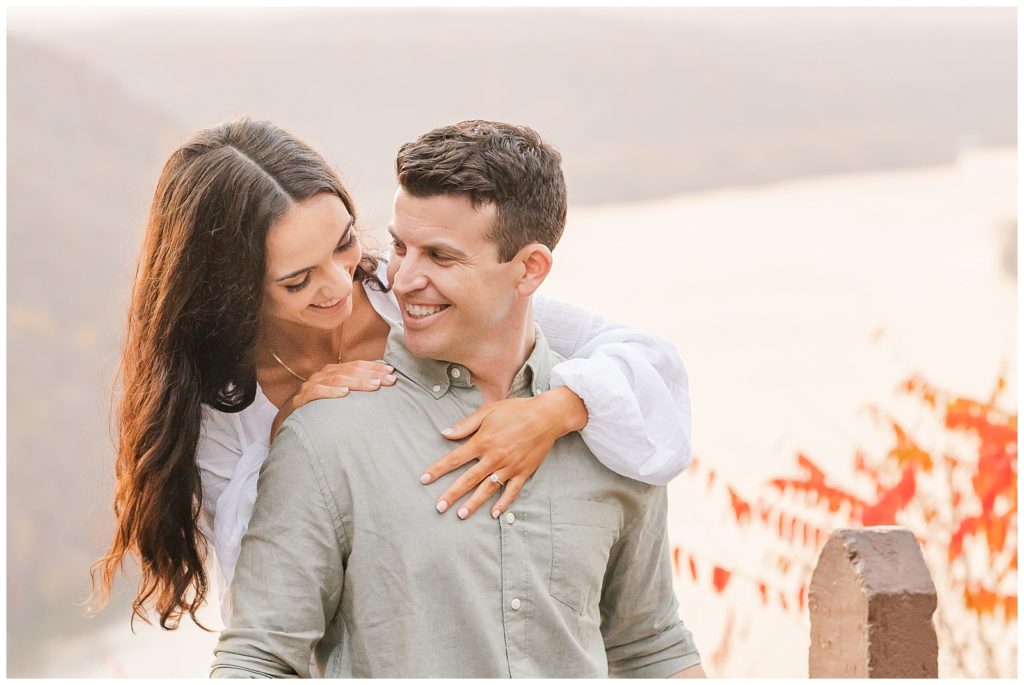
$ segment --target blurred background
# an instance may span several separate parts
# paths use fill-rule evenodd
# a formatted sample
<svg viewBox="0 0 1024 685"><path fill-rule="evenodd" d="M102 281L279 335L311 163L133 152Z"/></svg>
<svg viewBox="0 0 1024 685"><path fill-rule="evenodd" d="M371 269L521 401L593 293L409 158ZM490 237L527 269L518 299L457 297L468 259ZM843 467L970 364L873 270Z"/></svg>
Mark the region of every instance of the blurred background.
<svg viewBox="0 0 1024 685"><path fill-rule="evenodd" d="M112 528L113 439L108 417L128 291L151 194L164 159L192 131L244 114L271 119L311 143L340 170L369 229L367 244L384 248L397 147L432 127L473 117L529 124L562 152L570 194L569 224L545 293L672 339L690 371L696 464L670 485L670 524L682 616L696 636L709 675L745 677L806 676L809 627L804 590L823 538L834 525L896 522L916 529L938 589L941 676L1016 675L1017 43L1015 9L393 9L19 9L7 12L7 237L8 243L7 660L9 676L204 676L216 636L188 624L172 634L128 620L133 576L97 618L84 616L89 564L104 551ZM833 486L874 507L832 506L805 486L796 499L782 481L814 481L815 469ZM965 431L952 413L957 401L975 402L990 423ZM985 474L998 472L998 494L984 489ZM896 488L917 469L916 491Z"/></svg>

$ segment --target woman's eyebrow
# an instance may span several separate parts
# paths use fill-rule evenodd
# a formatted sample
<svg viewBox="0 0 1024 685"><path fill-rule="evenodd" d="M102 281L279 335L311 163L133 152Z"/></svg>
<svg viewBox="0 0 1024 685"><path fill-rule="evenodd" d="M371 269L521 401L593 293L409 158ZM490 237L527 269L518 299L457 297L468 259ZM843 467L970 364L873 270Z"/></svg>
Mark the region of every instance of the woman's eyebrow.
<svg viewBox="0 0 1024 685"><path fill-rule="evenodd" d="M288 274L275 279L275 282L278 282L290 279L303 273L312 270L313 267L307 267Z"/></svg>
<svg viewBox="0 0 1024 685"><path fill-rule="evenodd" d="M288 274L275 279L275 282L279 282L293 278L303 273L311 270L316 267L311 266L300 269ZM350 217L350 218L341 236L338 241L339 244L342 241L354 227L355 221L355 217Z"/></svg>

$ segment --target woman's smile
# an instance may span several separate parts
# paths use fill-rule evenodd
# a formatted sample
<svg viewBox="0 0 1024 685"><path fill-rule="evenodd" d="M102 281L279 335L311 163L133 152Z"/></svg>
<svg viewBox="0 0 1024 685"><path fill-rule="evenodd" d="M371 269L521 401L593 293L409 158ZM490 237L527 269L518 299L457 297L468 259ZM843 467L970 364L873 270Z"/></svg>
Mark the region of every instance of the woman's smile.
<svg viewBox="0 0 1024 685"><path fill-rule="evenodd" d="M343 297L325 301L321 303L311 303L309 306L315 313L328 315L336 313L344 308L350 297Z"/></svg>

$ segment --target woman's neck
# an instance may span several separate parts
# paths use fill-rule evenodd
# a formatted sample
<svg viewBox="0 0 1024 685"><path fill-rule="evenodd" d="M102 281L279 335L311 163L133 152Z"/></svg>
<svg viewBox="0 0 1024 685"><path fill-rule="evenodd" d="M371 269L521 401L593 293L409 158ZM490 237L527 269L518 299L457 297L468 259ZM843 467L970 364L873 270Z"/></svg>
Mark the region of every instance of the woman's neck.
<svg viewBox="0 0 1024 685"><path fill-rule="evenodd" d="M257 344L257 359L262 363L275 363L272 358L275 354L287 362L304 365L313 364L319 367L326 363L337 362L339 353L343 346L346 320L343 324L331 330L318 329L291 322L280 322L268 321L264 323L264 330Z"/></svg>
<svg viewBox="0 0 1024 685"><path fill-rule="evenodd" d="M300 364L306 372L311 368L318 370L327 363L337 363L340 355L343 361L368 358L375 359L382 355L388 332L388 325L377 313L370 302L360 281L353 282L353 303L351 315L339 326L330 330L318 329L297 324L293 322L265 321L263 334L257 344L257 357L259 366L278 365L272 354L277 354L283 361L293 368Z"/></svg>

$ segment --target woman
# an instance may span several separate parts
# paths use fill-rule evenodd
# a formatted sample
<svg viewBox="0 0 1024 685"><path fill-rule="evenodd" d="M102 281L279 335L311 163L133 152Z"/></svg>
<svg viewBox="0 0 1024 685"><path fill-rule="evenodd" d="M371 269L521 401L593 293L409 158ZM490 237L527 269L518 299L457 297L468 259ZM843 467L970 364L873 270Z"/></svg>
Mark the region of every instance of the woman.
<svg viewBox="0 0 1024 685"><path fill-rule="evenodd" d="M142 575L132 614L146 620L145 606L152 601L164 628L175 628L184 612L194 616L207 595L206 544L214 545L224 600L255 495L257 477L274 431L291 412L310 401L377 389L397 382L392 368L369 360L381 359L391 324L400 319L397 304L384 285L386 264L360 250L354 205L338 177L315 151L272 124L244 119L200 132L170 156L158 181L131 299L122 367L115 505L117 528L108 554L96 564L99 605L106 601L114 574L130 552L140 558ZM476 457L480 459L438 498L449 505L477 486L470 503L474 509L491 494L483 477L500 470L506 480L522 482L536 469L557 437L578 429L597 457L617 473L662 484L686 467L689 457L689 410L685 371L671 346L657 338L614 326L585 311L538 299L534 316L554 351L571 358L552 372L552 390L530 399L506 400L481 408L446 435L454 441L472 435L468 444L413 477L427 484ZM309 207L330 206L342 220L322 222ZM509 487L495 506L503 510L517 494ZM466 504L458 515L473 513Z"/></svg>

